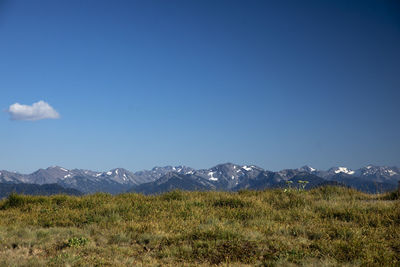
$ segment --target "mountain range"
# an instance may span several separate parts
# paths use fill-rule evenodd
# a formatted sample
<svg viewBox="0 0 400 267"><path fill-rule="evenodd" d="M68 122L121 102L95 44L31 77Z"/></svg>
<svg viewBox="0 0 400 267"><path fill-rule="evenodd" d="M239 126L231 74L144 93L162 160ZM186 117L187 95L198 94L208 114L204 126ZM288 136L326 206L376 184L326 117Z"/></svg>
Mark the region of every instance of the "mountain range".
<svg viewBox="0 0 400 267"><path fill-rule="evenodd" d="M113 194L128 192L135 192L147 194L160 193L176 189L189 190L199 190L206 191L210 190L237 191L242 189L259 190L279 187L296 186L300 180L307 181L306 188L310 188L326 184L337 184L352 187L365 192L374 193L396 189L400 176L400 169L395 167L369 165L354 171L345 167L334 167L327 170L318 170L309 166L305 166L295 169L286 169L276 172L263 169L254 165L239 165L231 163L223 163L208 169L201 169L197 170L186 166L177 166L155 167L150 170L139 171L134 173L122 168L117 168L105 172L77 169L70 170L59 166L53 166L46 169L40 169L30 174L23 174L6 171L0 171L0 187L5 187L1 184L34 184L38 185L55 184L67 189L75 189L74 194L78 194L76 190L84 193L107 192Z"/></svg>

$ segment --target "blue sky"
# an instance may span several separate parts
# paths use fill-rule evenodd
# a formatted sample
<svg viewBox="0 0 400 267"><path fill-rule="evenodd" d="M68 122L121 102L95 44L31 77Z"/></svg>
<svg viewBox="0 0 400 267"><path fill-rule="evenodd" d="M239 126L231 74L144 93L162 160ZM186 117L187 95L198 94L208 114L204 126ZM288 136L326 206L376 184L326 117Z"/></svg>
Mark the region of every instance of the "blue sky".
<svg viewBox="0 0 400 267"><path fill-rule="evenodd" d="M322 169L337 165L355 168L368 164L400 166L400 4L396 1L100 1L0 1L0 109L0 169L29 172L52 165L99 170L123 167L133 171L166 165L186 165L196 168L206 168L222 162L257 165L270 170L298 167L307 164ZM42 99L59 113L59 118L32 121L11 120L7 110L14 104L31 105Z"/></svg>

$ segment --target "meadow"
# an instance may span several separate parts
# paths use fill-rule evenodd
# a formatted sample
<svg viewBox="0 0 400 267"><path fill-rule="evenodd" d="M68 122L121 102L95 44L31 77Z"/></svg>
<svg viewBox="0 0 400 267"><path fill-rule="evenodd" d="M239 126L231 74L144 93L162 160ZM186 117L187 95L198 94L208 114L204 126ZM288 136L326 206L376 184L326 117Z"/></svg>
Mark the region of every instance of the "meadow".
<svg viewBox="0 0 400 267"><path fill-rule="evenodd" d="M77 197L61 195L47 197L37 196L26 196L13 194L0 202L0 266L211 266L400 266L400 200L396 193L369 195L347 188L328 186L307 191L278 189L261 191L219 192L189 192L175 191L155 196L132 194L111 195L102 193Z"/></svg>

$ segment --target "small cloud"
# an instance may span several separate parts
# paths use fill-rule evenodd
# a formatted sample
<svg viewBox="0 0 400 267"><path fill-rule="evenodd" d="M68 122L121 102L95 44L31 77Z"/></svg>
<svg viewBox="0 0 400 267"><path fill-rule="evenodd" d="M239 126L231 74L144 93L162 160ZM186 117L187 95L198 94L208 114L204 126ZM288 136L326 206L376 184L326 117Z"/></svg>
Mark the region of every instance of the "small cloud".
<svg viewBox="0 0 400 267"><path fill-rule="evenodd" d="M60 116L58 112L45 101L39 101L30 105L22 105L18 103L12 104L7 111L10 115L10 120L24 120L33 121L45 119L58 119Z"/></svg>

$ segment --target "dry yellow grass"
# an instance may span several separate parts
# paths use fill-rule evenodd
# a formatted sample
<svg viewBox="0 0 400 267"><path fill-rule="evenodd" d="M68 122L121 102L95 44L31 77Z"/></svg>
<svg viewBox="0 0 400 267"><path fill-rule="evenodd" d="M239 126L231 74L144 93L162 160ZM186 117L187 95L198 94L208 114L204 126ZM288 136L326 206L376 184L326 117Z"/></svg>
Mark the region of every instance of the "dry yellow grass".
<svg viewBox="0 0 400 267"><path fill-rule="evenodd" d="M307 191L295 191L285 192L281 190L253 191L242 191L238 193L216 192L184 192L176 191L157 196L146 196L135 194L124 194L116 196L97 194L80 197L59 196L39 197L13 195L0 202L0 266L160 266L203 266L216 265L243 266L247 265L280 266L400 266L400 201L393 195L368 195L350 189L335 187L325 187Z"/></svg>

